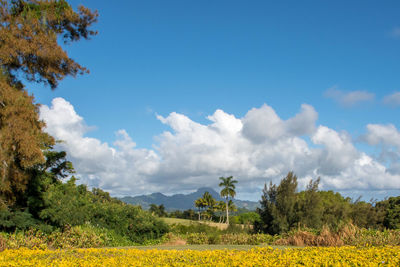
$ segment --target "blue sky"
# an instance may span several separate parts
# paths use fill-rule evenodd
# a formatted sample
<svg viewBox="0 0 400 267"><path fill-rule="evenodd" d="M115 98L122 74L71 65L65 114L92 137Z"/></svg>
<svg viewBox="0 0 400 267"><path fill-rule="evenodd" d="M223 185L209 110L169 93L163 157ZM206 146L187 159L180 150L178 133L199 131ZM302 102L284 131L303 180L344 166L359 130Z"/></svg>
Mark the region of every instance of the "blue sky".
<svg viewBox="0 0 400 267"><path fill-rule="evenodd" d="M283 122L299 113L302 104L309 104L318 115L312 122L314 130L296 132L296 137L306 142L309 148L323 148L327 145L312 141L319 126L323 126L348 137L358 153L365 153L374 160L391 171L393 182L381 189L369 182L364 185L344 186L326 178L325 189L355 192L368 196L381 196L400 193L399 135L400 93L400 4L396 1L173 1L126 1L122 4L109 1L68 1L75 7L82 4L99 12L99 22L93 27L100 33L89 41L81 41L66 47L70 56L91 70L89 75L65 79L55 91L32 84L30 88L38 103L51 107L53 99L60 98L66 101L58 104L73 107L74 116L80 116L82 125L91 129L81 132L83 137L91 138L110 148L115 148L116 132L121 129L135 142L135 148L154 152L161 161L168 161L168 153L162 148L167 139L162 133L169 132L178 139L179 131L174 120L162 121L158 115L165 119L174 112L202 125L210 125L209 116L220 110L238 119L245 118L253 107L262 110L263 103L273 109ZM80 167L78 161L84 162L66 143L64 147L70 155L82 180L120 195L159 190L168 193L194 191L199 184L196 179L203 180L209 186L216 186L217 180L213 183L211 175L228 175L230 169L210 171L175 170L176 180L160 174L160 170L146 178L140 174L133 174L125 179L150 181L137 192L127 183L117 185L96 168ZM282 162L287 167L276 167L277 174L255 174L258 178L246 178L241 188L243 198L251 198L268 180L278 181L289 167L297 166ZM308 173L300 169L304 179L317 175L327 175L332 179L350 179L338 169L335 178L332 173L324 173L318 165L312 165L316 171ZM49 131L59 139L68 139L56 132L48 122ZM381 126L393 125L390 137ZM367 125L375 125L375 136L367 129ZM369 171L364 170L359 179L366 179ZM231 170L233 174L243 175L244 169L240 171ZM174 141L185 146L184 140ZM260 172L268 167L257 167ZM223 146L215 143L214 148ZM163 182L170 186L160 186ZM368 142L364 137L369 134Z"/></svg>

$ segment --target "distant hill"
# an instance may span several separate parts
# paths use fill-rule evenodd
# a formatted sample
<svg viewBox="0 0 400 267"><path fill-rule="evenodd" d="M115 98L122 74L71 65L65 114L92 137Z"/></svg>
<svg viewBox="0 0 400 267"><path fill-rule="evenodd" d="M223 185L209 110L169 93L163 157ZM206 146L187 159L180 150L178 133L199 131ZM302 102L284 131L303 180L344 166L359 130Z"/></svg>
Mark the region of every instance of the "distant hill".
<svg viewBox="0 0 400 267"><path fill-rule="evenodd" d="M167 196L161 193L155 193L148 195L144 195L132 197L128 196L127 197L119 198L124 202L129 204L140 205L144 209L148 209L151 203L152 204L160 205L163 204L167 211L180 210L195 209L194 205L194 201L199 198L207 191L217 200L223 200L219 194L214 189L205 187L204 188L200 188L195 192L186 195L182 194L176 194L171 196ZM239 208L245 208L249 210L254 210L258 207L259 203L251 201L246 201L234 199L235 205Z"/></svg>

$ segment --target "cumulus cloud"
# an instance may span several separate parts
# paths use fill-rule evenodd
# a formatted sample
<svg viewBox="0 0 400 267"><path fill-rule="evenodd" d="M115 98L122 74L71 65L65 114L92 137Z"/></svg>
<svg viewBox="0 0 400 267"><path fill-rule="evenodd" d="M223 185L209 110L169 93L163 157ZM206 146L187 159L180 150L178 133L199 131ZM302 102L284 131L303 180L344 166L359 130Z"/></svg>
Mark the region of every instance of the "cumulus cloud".
<svg viewBox="0 0 400 267"><path fill-rule="evenodd" d="M58 139L64 140L60 148L66 150L82 182L105 189L116 195L133 195L160 191L166 193L186 192L202 186L217 187L218 177L232 175L239 179L238 190L239 196L255 196L254 200L258 199L265 182L272 181L276 183L290 171L294 171L298 176L300 185L305 185L310 179L320 177L323 189L346 190L373 190L400 189L400 168L396 170L395 165L388 166L363 152L356 149L349 134L345 132L339 132L322 125L316 125L318 115L312 106L303 104L297 114L286 120L281 119L272 107L265 104L259 108L253 108L241 119L220 109L207 117L209 123L205 124L197 123L185 115L173 112L166 116L157 115L157 120L171 128L156 137L157 141L153 149L139 149L125 130L117 130L116 141L111 145L87 136L89 128L70 103L61 98L55 98L51 107L42 106L40 110L41 118L47 122L47 131ZM373 146L385 142L397 147L400 143L397 130L391 126L367 125L368 134L363 139ZM253 192L260 192L256 197Z"/></svg>
<svg viewBox="0 0 400 267"><path fill-rule="evenodd" d="M265 104L260 108L254 108L249 111L242 120L244 125L243 132L244 136L256 143L262 143L268 140L273 141L287 137L300 136L312 133L315 129L315 123L318 117L317 113L312 106L305 104L301 105L301 111L296 116L285 121L281 120L272 107Z"/></svg>
<svg viewBox="0 0 400 267"><path fill-rule="evenodd" d="M383 125L379 124L368 124L367 127L367 133L364 137L367 142L371 145L376 145L381 144L398 147L396 148L400 151L400 133L394 125L392 124Z"/></svg>
<svg viewBox="0 0 400 267"><path fill-rule="evenodd" d="M46 131L57 139L64 141L60 144L58 148L66 151L74 165L77 171L77 176L82 182L114 192L130 192L137 193L141 190L147 190L149 185L146 182L146 177L150 176L158 171L159 157L153 150L137 149L135 144L124 130L119 130L116 134L116 140L113 147L97 139L84 136L88 132L88 128L85 124L83 118L78 115L71 104L62 98L55 98L52 102L52 106L50 107L43 105L40 109L40 117L45 121L47 126Z"/></svg>
<svg viewBox="0 0 400 267"><path fill-rule="evenodd" d="M394 106L400 106L400 92L395 92L394 94L388 95L383 98L383 103L387 105Z"/></svg>
<svg viewBox="0 0 400 267"><path fill-rule="evenodd" d="M374 94L364 91L353 91L347 92L340 90L339 90L334 87L332 87L325 91L325 97L330 98L334 100L343 106L347 107L351 107L363 102L366 102L374 100L375 96Z"/></svg>
<svg viewBox="0 0 400 267"><path fill-rule="evenodd" d="M393 174L400 173L400 131L392 124L383 125L379 124L367 124L367 133L362 137L368 144L379 147L379 153L376 157L376 159L384 164L388 165L388 171Z"/></svg>

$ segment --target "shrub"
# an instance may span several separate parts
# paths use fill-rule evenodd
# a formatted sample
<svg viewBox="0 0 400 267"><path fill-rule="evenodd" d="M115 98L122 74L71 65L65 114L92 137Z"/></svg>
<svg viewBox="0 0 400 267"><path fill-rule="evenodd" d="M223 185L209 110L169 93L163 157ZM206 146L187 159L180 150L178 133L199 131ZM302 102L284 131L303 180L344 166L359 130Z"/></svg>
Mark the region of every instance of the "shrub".
<svg viewBox="0 0 400 267"><path fill-rule="evenodd" d="M252 245L256 245L255 240L256 239L253 239L251 235L247 234L224 234L222 235L221 236L221 244L243 245L247 245L245 244Z"/></svg>
<svg viewBox="0 0 400 267"><path fill-rule="evenodd" d="M170 226L170 230L172 233L179 234L183 235L191 233L199 233L214 234L222 232L217 228L201 223L191 223L190 225L176 224L174 224Z"/></svg>
<svg viewBox="0 0 400 267"><path fill-rule="evenodd" d="M54 248L78 248L101 247L105 245L105 238L98 235L96 233L91 227L77 226L71 227L67 225L63 231L56 231L51 234L48 238L49 245Z"/></svg>
<svg viewBox="0 0 400 267"><path fill-rule="evenodd" d="M16 232L13 234L7 235L5 236L6 240L6 248L11 249L17 249L23 247L29 248L32 249L46 249L47 247L47 239L45 235L40 231L39 231L31 229L27 231L22 231Z"/></svg>
<svg viewBox="0 0 400 267"><path fill-rule="evenodd" d="M352 237L347 239L346 242L347 245L364 246L373 246L394 245L392 246L400 245L400 230L385 230L381 231L379 230L375 230L359 229Z"/></svg>
<svg viewBox="0 0 400 267"><path fill-rule="evenodd" d="M12 231L19 230L26 230L30 228L36 226L37 222L28 211L18 211L20 210L12 211L6 210L2 209L4 210L0 210L0 230Z"/></svg>
<svg viewBox="0 0 400 267"><path fill-rule="evenodd" d="M190 233L186 235L186 240L188 244L209 244L209 239L207 235L208 234L202 233Z"/></svg>

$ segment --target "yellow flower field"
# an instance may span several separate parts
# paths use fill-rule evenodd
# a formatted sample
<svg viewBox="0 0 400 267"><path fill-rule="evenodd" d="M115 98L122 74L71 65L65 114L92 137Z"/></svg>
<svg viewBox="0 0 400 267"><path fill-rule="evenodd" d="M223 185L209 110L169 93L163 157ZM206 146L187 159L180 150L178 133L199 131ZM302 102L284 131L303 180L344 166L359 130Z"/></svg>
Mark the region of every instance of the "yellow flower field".
<svg viewBox="0 0 400 267"><path fill-rule="evenodd" d="M289 249L255 248L248 251L230 250L211 250L205 251L185 250L181 251L175 250L161 250L115 249L84 249L62 250L32 250L23 248L16 250L6 250L0 253L0 266L192 266L294 266L298 265L305 266L400 266L400 247L390 246L386 247L367 247L363 248L351 247L312 247Z"/></svg>

